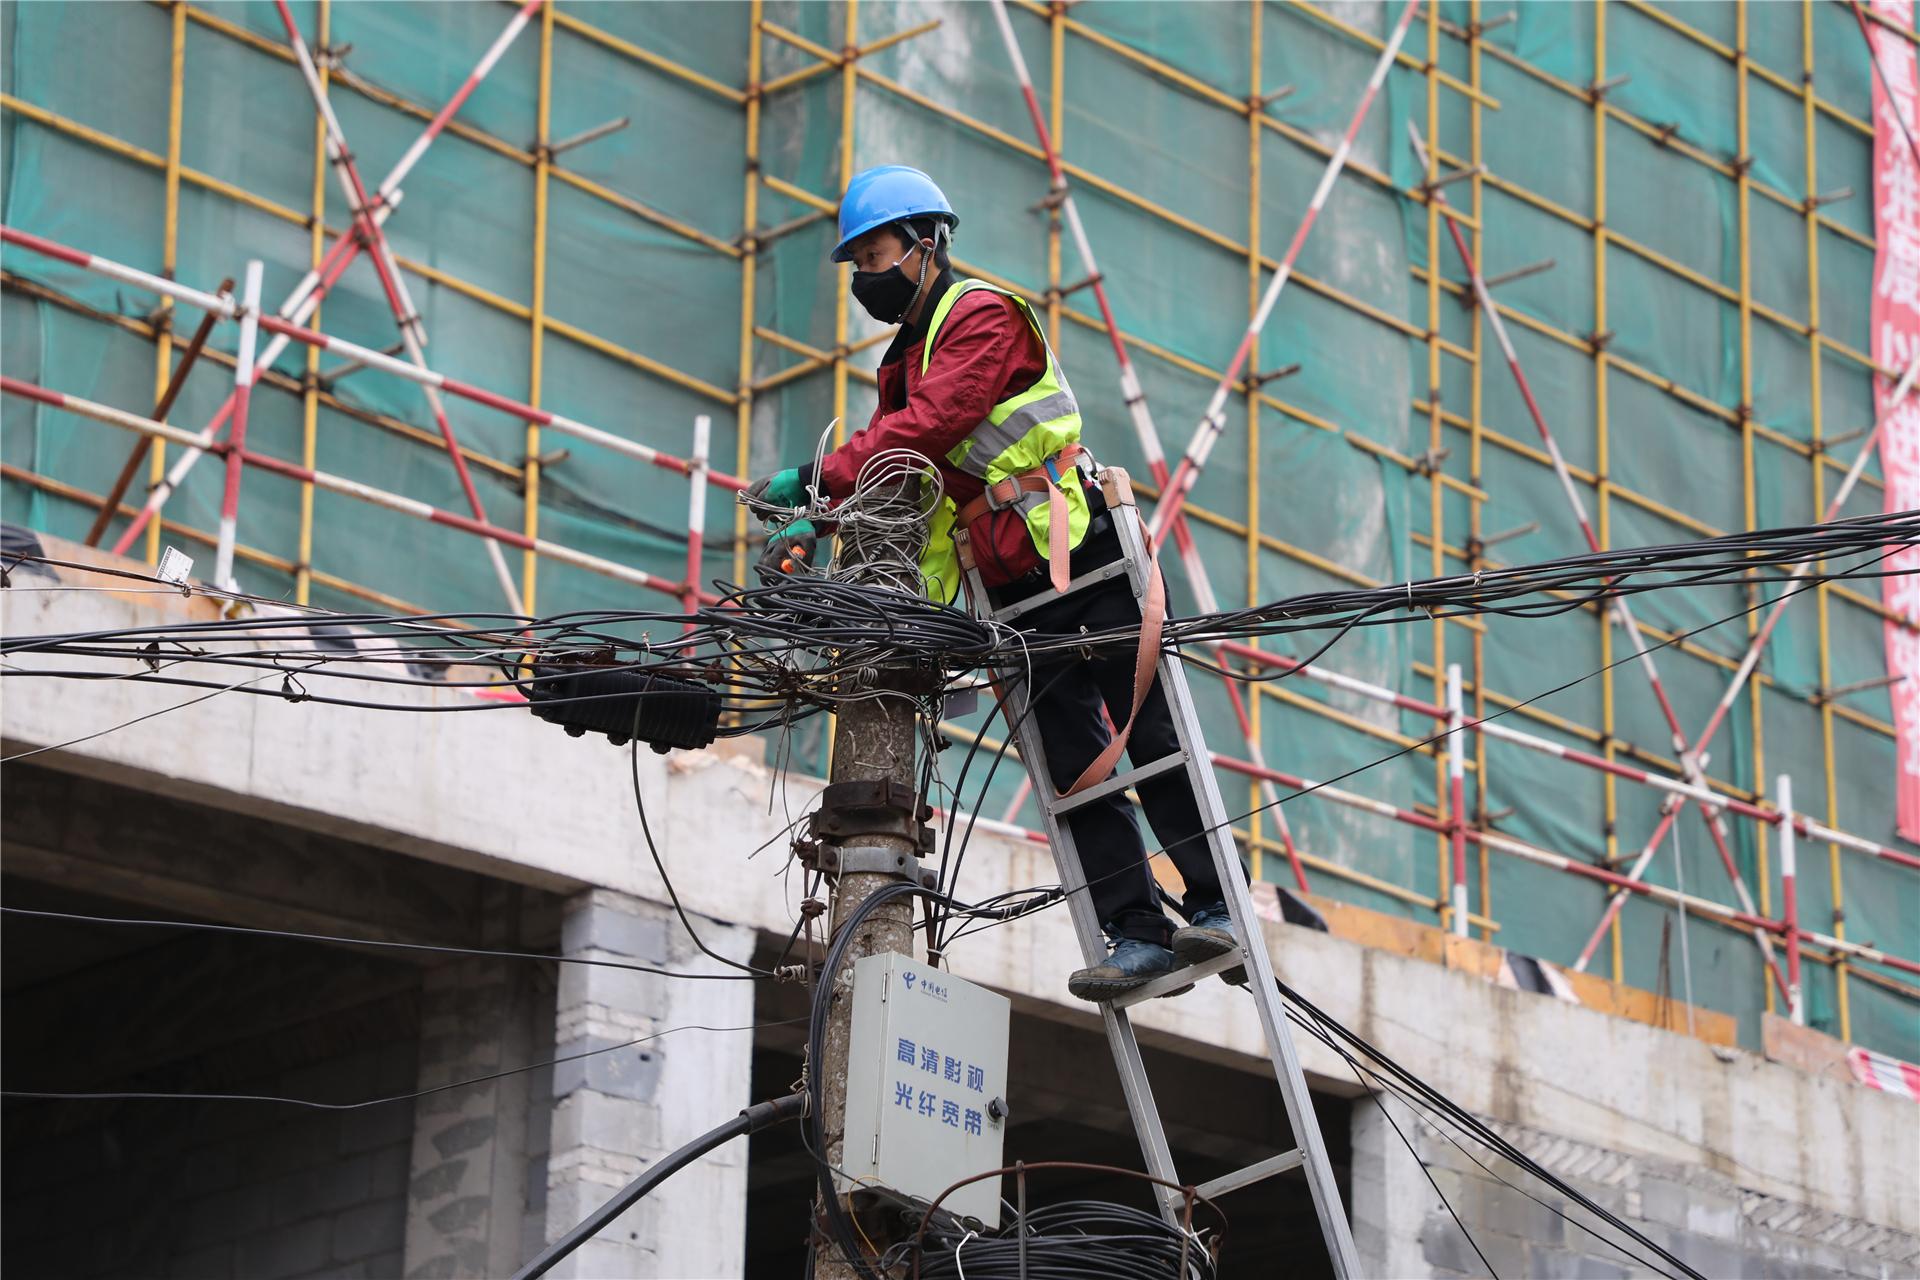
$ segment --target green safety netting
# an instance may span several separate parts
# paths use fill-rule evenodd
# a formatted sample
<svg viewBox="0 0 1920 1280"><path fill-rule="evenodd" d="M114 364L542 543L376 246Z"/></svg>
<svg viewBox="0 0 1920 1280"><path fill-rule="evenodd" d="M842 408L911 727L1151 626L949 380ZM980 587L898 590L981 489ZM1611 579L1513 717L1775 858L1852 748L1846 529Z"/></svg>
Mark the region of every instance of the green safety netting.
<svg viewBox="0 0 1920 1280"><path fill-rule="evenodd" d="M1739 185L1681 147L1724 165L1741 151L1734 63L1636 8L1522 4L1479 57L1481 162L1478 250L1490 275L1551 259L1555 267L1500 287L1516 348L1570 464L1607 473L1606 528L1614 546L1694 537L1669 511L1723 530L1806 520L1817 514L1808 458L1815 406L1808 338L1756 313L1743 361ZM1531 529L1488 549L1499 563L1581 552L1582 539L1484 323L1448 292L1436 316L1441 338L1484 356L1480 369L1450 351L1429 371L1427 272L1465 279L1444 229L1430 263L1427 208L1367 175L1418 184L1405 129L1428 126L1428 79L1405 64L1392 73L1260 345L1259 372L1299 363L1252 420L1242 395L1193 499L1221 520L1191 522L1222 604L1460 569L1474 498L1407 466L1432 447L1432 394L1445 415L1432 465L1463 483L1476 475L1467 422L1478 405L1481 532ZM1248 241L1277 258L1304 214L1325 157L1124 55L1139 50L1236 99L1293 86L1268 114L1329 148L1343 131L1377 51L1295 8L1088 1L1061 45L1064 154L1084 174L1076 195L1120 324L1157 350L1134 353L1166 451L1182 448L1202 410L1222 368L1269 273L1248 271ZM677 455L689 452L696 415L711 416L715 466L736 469L741 260L558 178L549 183L540 405ZM443 136L413 175L389 227L396 253L434 273L409 275L437 369L514 397L532 396L538 25L516 42L459 116L492 140ZM309 264L314 120L295 68L218 24L279 42L271 4L211 3L186 28L177 276L207 288L258 256L275 303ZM552 32L552 139L628 116L632 125L561 157L579 178L727 244L743 232L747 114L738 100L561 25ZM1875 840L1892 839L1892 741L1864 724L1815 710L1809 695L1834 687L1884 672L1879 618L1832 596L1824 645L1811 597L1794 604L1762 664L1761 724L1744 695L1707 761L1714 778L1745 787L1791 772L1801 808ZM158 158L167 152L170 18L164 9L0 4L3 91ZM936 173L962 209L956 256L1039 295L1049 287L1045 164L870 77L853 101L854 165L906 160ZM0 127L0 203L6 223L152 270L163 265L164 169L8 110ZM368 181L384 175L422 126L393 99L437 108L511 16L506 6L332 5L330 37L357 81L333 97ZM548 432L537 516L545 538L677 580L685 570L687 482L677 474ZM496 608L502 597L478 542L459 533L321 492L312 499L315 570L429 607ZM857 9L860 43L938 18L940 28L864 58L874 75L1023 143L1031 127L986 6L869 0ZM342 380L316 417L315 466L459 511L466 507L416 386L364 371ZM150 340L13 288L0 299L7 373L136 410L155 394ZM1753 182L1789 196L1855 189L1821 211L1839 229L1872 235L1870 137L1820 112L1809 183L1802 99L1750 74L1746 121ZM1259 699L1261 746L1274 766L1319 779L1348 773L1436 730L1429 719L1293 678ZM758 226L793 225L760 252L748 323L818 351L833 347L839 272L824 260L833 233L815 205L761 184ZM1486 812L1501 832L1585 860L1608 855L1606 789L1596 773L1488 740ZM751 30L745 5L566 3L563 12L736 92L745 88ZM1311 855L1434 899L1445 873L1433 835L1312 795L1285 806L1295 840ZM1594 884L1495 852L1488 861L1499 943L1555 962L1571 962L1605 902ZM1601 666L1602 625L1587 612L1549 620L1485 619L1480 669L1491 711ZM759 172L829 202L839 185L842 75L835 70L767 98L761 115ZM110 428L6 399L0 458L65 487L103 492L130 441ZM1589 749L1598 733L1668 755L1669 728L1631 665L1551 695L1520 728ZM1803 215L1756 192L1747 196L1752 297L1770 313L1806 325L1812 272ZM819 369L753 396L746 459L752 474L808 456L834 411L831 373ZM1099 456L1145 475L1103 332L1068 318L1057 339ZM299 485L249 473L241 507L244 587L284 595L299 551ZM479 406L448 401L490 519L521 528L524 424ZM1841 859L1849 935L1915 954L1920 879L1848 854ZM1751 938L1689 921L1694 996L1757 1035L1763 975ZM1324 658L1328 668L1438 702L1433 626L1367 629ZM1815 232L1821 333L1866 351L1872 251L1824 226ZM1736 619L1657 657L1684 729L1703 726L1749 633ZM1844 5L1813 8L1813 67L1821 98L1857 118L1868 113L1868 62ZM8 247L6 270L106 315L147 318L155 299ZM345 275L321 312L327 331L378 348L396 336L378 281L363 261ZM1691 811L1652 864L1651 877L1706 896L1733 901L1717 851ZM1913 1005L1864 980L1850 982L1851 1032L1860 1043L1920 1058ZM1853 359L1823 347L1817 405L1828 438L1871 422L1871 380ZM537 595L542 611L665 602L586 570L544 560ZM1747 6L1750 56L1798 85L1803 56L1799 6ZM1663 633L1704 627L1749 603L1725 589L1636 598L1639 620ZM251 447L298 460L305 432L299 396L271 383L255 397ZM7 518L76 537L94 511L46 486L6 479ZM1340 784L1401 807L1435 804L1435 762L1412 755ZM1623 913L1623 976L1651 987L1672 913L1637 899ZM842 5L766 3L765 20L829 50L847 42ZM1631 858L1659 821L1657 793L1619 784L1611 850ZM1470 99L1443 83L1432 122L1450 163L1474 156ZM203 532L216 525L220 476L202 465L168 507L169 518ZM1801 849L1803 920L1822 929L1833 919L1826 846ZM193 376L172 420L200 426L223 400L231 374L211 363ZM1044 20L1014 8L1012 22L1049 114L1052 49ZM718 492L707 509L705 577L731 574L734 509ZM1315 891L1431 921L1431 909L1316 871ZM1221 685L1195 681L1215 750L1245 752ZM1718 42L1736 38L1732 4L1682 4L1666 11ZM1810 1021L1839 1028L1832 970L1808 965ZM1605 147L1605 297L1596 300L1596 140ZM761 45L766 80L809 66L813 56L769 35ZM817 720L779 746L799 768L819 768L826 746ZM1752 823L1733 822L1732 858L1756 884L1763 852ZM1579 92L1604 74L1611 103L1667 140L1597 114ZM807 357L761 339L749 374L766 380ZM1436 64L1461 82L1472 75L1465 41L1442 32ZM1328 10L1383 37L1400 4ZM1444 657L1476 679L1470 630L1449 626ZM1731 410L1746 399L1765 430L1752 441L1700 402ZM1221 775L1236 814L1261 802L1243 776ZM1019 779L1006 767L983 805L997 817ZM1876 690L1845 705L1885 722L1889 700ZM1176 610L1196 598L1181 566L1167 564ZM1778 908L1778 842L1768 836L1766 895ZM853 380L849 427L871 412L870 391ZM297 346L275 368L297 378L308 366ZM1583 343L1605 329L1605 375ZM316 583L317 604L365 603ZM1067 241L1062 280L1085 275ZM235 200L227 183L292 216ZM293 5L311 39L318 6ZM855 309L854 341L878 331ZM327 218L345 220L329 178ZM1407 49L1426 58L1423 19ZM1262 873L1289 878L1272 850Z"/></svg>

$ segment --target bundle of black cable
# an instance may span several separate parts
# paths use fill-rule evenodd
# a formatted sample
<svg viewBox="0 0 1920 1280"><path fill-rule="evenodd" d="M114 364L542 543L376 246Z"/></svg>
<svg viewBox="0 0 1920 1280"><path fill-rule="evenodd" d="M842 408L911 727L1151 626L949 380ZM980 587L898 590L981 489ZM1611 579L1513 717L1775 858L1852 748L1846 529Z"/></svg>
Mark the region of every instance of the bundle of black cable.
<svg viewBox="0 0 1920 1280"><path fill-rule="evenodd" d="M1219 1235L1208 1228L1187 1236L1155 1214L1116 1203L1080 1200L1030 1210L1024 1217L1025 1263L1021 1257L1020 1223L1011 1223L991 1235L969 1231L951 1217L928 1224L917 1271L922 1280L977 1280L1082 1280L1094 1276L1115 1280L1215 1280Z"/></svg>

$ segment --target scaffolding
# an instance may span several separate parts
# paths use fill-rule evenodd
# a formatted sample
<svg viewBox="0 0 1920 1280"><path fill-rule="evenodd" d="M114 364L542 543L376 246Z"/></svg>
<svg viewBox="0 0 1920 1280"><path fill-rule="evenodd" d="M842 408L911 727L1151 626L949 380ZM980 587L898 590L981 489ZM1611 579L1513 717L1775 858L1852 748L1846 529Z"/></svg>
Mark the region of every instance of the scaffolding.
<svg viewBox="0 0 1920 1280"><path fill-rule="evenodd" d="M1826 0L1787 5L1388 6L1369 15L1302 5L1121 6L904 4L340 6L165 3L126 9L110 54L82 64L56 6L4 5L8 326L37 322L39 343L8 342L4 493L40 527L75 537L99 515L126 444L104 431L45 448L83 416L150 437L148 520L115 533L152 562L168 540L214 547L218 481L179 469L194 446L259 465L237 509L236 571L250 590L399 610L512 602L547 611L615 602L634 585L696 602L708 576L743 576L750 553L744 512L704 497L801 455L828 418L856 422L882 333L856 314L824 256L839 185L864 164L912 157L964 193L956 267L1032 299L1075 381L1095 450L1181 492L1174 605L1267 600L1330 580L1369 586L1566 553L1866 512L1884 499L1872 453L1873 377L1913 384L1867 356L1865 281L1875 232L1870 188L1869 64L1852 9ZM1410 759L1243 822L1254 871L1582 967L1600 951L1613 979L1651 986L1661 911L1680 902L1701 926L1702 1002L1739 1015L1750 1039L1764 1007L1912 1059L1917 858L1892 840L1892 728L1877 677L1885 609L1872 586L1819 583L1803 602L1717 599L1536 622L1462 618L1358 643L1306 668L1271 648L1221 646L1246 668L1301 677L1202 691L1220 769L1246 780L1247 808L1400 747ZM243 310L204 289L249 255L292 287L259 372L247 438L224 450L206 428L245 378L175 387L175 302ZM1709 818L1684 849L1688 894L1659 855L1690 804ZM1555 709L1523 704L1568 669L1609 668ZM338 157L394 154L400 178L368 190ZM1162 456L1198 422L1211 428L1190 475L1170 475ZM125 184L124 211L61 204L82 183ZM458 425L400 378L483 410ZM1744 635L1681 634L1748 604ZM104 260L153 276L100 287L83 275ZM174 393L173 426L118 409ZM244 371L223 329L200 362ZM1790 834L1825 872L1789 879Z"/></svg>

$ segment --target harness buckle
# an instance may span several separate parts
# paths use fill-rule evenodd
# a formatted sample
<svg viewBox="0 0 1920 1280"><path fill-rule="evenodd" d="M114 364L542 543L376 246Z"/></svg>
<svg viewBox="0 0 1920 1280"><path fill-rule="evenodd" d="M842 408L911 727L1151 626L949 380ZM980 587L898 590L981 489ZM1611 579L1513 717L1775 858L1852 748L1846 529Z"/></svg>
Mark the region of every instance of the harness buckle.
<svg viewBox="0 0 1920 1280"><path fill-rule="evenodd" d="M1010 478L987 486L984 493L989 511L997 513L1017 506L1023 495L1016 478ZM1000 492L1003 486L1010 492L1003 500Z"/></svg>

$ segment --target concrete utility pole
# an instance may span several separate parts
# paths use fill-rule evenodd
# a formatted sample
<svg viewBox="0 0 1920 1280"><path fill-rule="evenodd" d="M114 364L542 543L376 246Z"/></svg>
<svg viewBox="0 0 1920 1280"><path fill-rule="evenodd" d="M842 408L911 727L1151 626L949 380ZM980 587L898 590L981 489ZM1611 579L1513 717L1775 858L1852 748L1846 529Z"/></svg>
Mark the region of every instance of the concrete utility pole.
<svg viewBox="0 0 1920 1280"><path fill-rule="evenodd" d="M882 886L898 880L920 883L920 857L930 843L924 821L930 815L915 792L916 708L905 676L883 675L866 691L892 690L900 695L864 698L844 704L836 722L829 783L810 831L819 842L818 863L834 877L830 924L835 935L858 906ZM852 1019L853 963L863 957L888 952L912 955L914 895L880 905L860 923L838 972L825 976L831 1004L822 1062L808 1064L822 1079L827 1160L836 1167L843 1163L848 1053ZM860 1274L830 1241L822 1240L815 1274L818 1280L854 1280ZM887 1246L878 1223L866 1226L877 1245ZM823 1209L816 1203L816 1222Z"/></svg>

